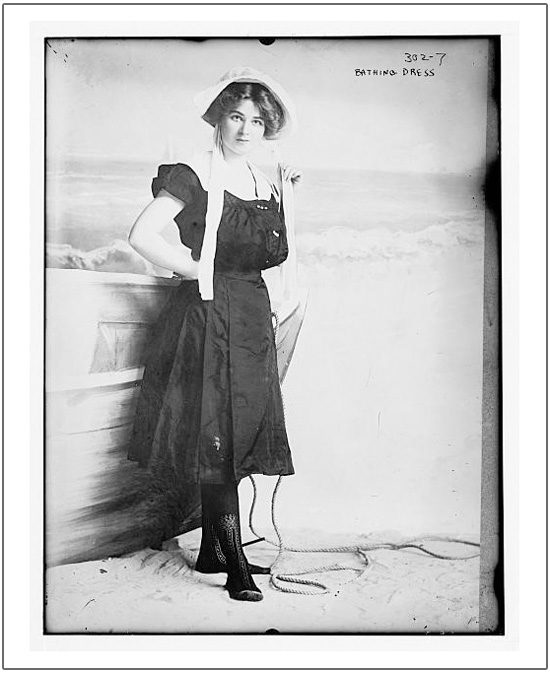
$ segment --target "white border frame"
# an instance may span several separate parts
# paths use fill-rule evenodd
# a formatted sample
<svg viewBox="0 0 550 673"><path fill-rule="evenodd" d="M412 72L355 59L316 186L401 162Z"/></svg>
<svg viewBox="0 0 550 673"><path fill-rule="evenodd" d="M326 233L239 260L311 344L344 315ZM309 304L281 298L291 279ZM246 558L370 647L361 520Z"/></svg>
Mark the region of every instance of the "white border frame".
<svg viewBox="0 0 550 673"><path fill-rule="evenodd" d="M4 667L9 668L291 668L544 668L546 664L546 520L545 445L546 439L545 320L546 242L546 5L408 5L394 6L328 5L303 6L221 5L215 8L216 22L209 21L213 7L194 5L4 5L5 241L5 432ZM42 157L43 117L42 40L43 36L92 35L324 35L341 34L404 35L502 34L503 55L502 127L504 155L503 224L503 302L505 474L505 565L507 632L505 636L279 636L275 642L268 636L41 636L42 614L42 483L42 400L43 240Z"/></svg>

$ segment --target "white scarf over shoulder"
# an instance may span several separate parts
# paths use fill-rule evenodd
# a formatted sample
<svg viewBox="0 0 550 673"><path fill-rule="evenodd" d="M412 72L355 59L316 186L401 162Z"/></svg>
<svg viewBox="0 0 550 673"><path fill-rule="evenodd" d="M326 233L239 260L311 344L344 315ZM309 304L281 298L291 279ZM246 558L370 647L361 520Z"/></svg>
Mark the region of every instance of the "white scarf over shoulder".
<svg viewBox="0 0 550 673"><path fill-rule="evenodd" d="M186 163L191 167L198 177L202 187L208 193L205 230L198 272L199 290L203 301L214 299L213 286L214 262L216 252L217 234L223 210L225 183L225 173L228 169L222 155L219 129L216 127L213 150L195 154ZM292 182L282 179L282 169L279 163L278 170L279 191L287 234L289 252L287 260L279 266L284 299L293 299L297 287L294 215L294 198ZM249 164L255 176L263 176L262 172L256 167Z"/></svg>

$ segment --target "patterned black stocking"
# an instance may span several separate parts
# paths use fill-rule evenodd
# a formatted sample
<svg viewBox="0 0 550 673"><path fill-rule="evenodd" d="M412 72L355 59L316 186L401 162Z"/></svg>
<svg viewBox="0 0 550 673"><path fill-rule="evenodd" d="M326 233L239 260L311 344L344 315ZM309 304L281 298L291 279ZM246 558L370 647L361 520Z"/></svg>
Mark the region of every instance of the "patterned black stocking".
<svg viewBox="0 0 550 673"><path fill-rule="evenodd" d="M243 552L241 539L238 496L236 483L203 485L201 489L203 514L201 547L195 570L208 573L225 572L229 575L226 586L231 598L238 600L253 601L262 600L263 596L251 577L251 568ZM269 569L261 569L260 572L264 572Z"/></svg>
<svg viewBox="0 0 550 673"><path fill-rule="evenodd" d="M202 527L201 544L195 568L196 571L208 574L222 572L227 572L227 568L226 559L221 549L220 543L213 526L210 518L204 498L202 504Z"/></svg>
<svg viewBox="0 0 550 673"><path fill-rule="evenodd" d="M221 549L220 543L212 522L212 517L211 510L213 506L211 500L216 498L216 491L215 487L205 487L201 490L202 498L202 529L201 544L195 568L196 571L206 574L211 574L223 572L227 573L227 564L226 559ZM248 567L251 574L270 574L270 568L253 564L248 562Z"/></svg>

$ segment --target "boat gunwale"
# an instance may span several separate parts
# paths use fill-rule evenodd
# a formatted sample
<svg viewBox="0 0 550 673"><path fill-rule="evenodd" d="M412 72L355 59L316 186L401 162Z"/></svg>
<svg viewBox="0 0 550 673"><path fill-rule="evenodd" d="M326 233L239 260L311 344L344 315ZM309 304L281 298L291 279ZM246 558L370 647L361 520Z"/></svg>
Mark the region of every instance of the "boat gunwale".
<svg viewBox="0 0 550 673"><path fill-rule="evenodd" d="M58 376L52 375L46 377L45 394L59 394L86 390L90 392L128 387L139 384L143 376L144 364L140 366L105 372L96 372L76 375ZM283 314L279 319L279 330L294 316L302 304L307 303L307 290L301 289L297 294L295 298L283 301L277 310L277 315Z"/></svg>
<svg viewBox="0 0 550 673"><path fill-rule="evenodd" d="M128 273L108 272L80 269L63 269L52 267L46 269L47 276L53 279L60 279L70 274L72 283L76 280L86 284L127 285L137 285L162 286L175 287L179 285L181 279L172 278L142 274Z"/></svg>

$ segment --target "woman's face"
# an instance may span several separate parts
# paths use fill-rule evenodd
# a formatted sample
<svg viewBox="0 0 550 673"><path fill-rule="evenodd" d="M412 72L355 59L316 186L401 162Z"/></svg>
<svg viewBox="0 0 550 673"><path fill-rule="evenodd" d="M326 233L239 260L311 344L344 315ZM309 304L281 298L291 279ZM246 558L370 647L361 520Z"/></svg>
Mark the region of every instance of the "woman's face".
<svg viewBox="0 0 550 673"><path fill-rule="evenodd" d="M220 124L221 130L221 136L224 153L227 153L239 156L245 156L258 147L264 135L265 128L265 124L261 116L258 106L249 99L245 99L236 104L222 119Z"/></svg>

